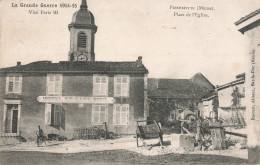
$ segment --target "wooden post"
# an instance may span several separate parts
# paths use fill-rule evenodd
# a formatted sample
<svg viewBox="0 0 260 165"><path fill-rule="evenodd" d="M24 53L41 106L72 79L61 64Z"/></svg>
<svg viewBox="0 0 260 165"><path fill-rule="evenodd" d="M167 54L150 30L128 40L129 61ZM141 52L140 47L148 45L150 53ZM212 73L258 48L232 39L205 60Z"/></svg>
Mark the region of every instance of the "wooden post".
<svg viewBox="0 0 260 165"><path fill-rule="evenodd" d="M137 147L139 147L138 142L138 122L137 120L136 127L136 132L135 137L136 135L136 141Z"/></svg>
<svg viewBox="0 0 260 165"><path fill-rule="evenodd" d="M211 134L213 149L219 150L224 149L226 149L225 139L224 128L220 127L220 123L216 121L213 118L213 121L208 124L211 126L216 126L216 128L211 129Z"/></svg>
<svg viewBox="0 0 260 165"><path fill-rule="evenodd" d="M202 141L201 128L202 124L201 123L201 119L198 119L197 122L197 129L196 142L197 140L199 150L203 149L202 148Z"/></svg>

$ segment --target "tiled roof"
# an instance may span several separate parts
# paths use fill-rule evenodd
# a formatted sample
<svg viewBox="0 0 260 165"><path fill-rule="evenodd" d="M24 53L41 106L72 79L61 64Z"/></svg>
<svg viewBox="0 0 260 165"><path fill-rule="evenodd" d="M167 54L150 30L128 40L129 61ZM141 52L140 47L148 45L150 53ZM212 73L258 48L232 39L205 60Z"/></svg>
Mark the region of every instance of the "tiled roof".
<svg viewBox="0 0 260 165"><path fill-rule="evenodd" d="M216 91L212 91L203 96L202 100L203 98L203 102L204 101L210 100L216 97L217 97L217 92Z"/></svg>
<svg viewBox="0 0 260 165"><path fill-rule="evenodd" d="M235 25L238 25L251 18L260 13L260 9L257 10L249 14L244 17L240 18L240 21L239 19L236 23L235 21Z"/></svg>
<svg viewBox="0 0 260 165"><path fill-rule="evenodd" d="M217 91L225 89L230 87L233 86L240 84L244 84L245 82L245 73L243 73L236 76L237 79L228 83L222 85L216 86L216 89Z"/></svg>
<svg viewBox="0 0 260 165"><path fill-rule="evenodd" d="M148 81L148 97L151 98L201 98L205 95L209 93L214 88L203 87L194 82L193 83L193 79L163 79L149 78Z"/></svg>
<svg viewBox="0 0 260 165"><path fill-rule="evenodd" d="M112 62L96 61L92 62L88 61L78 61L76 62L62 61L58 63L53 63L50 61L36 61L38 62L33 62L26 65L19 65L12 67L4 68L0 69L0 72L17 72L21 73L26 72L47 72L45 73L54 72L59 72L64 73L62 72L75 73L148 73L148 71L144 65L140 65L138 66L137 62Z"/></svg>

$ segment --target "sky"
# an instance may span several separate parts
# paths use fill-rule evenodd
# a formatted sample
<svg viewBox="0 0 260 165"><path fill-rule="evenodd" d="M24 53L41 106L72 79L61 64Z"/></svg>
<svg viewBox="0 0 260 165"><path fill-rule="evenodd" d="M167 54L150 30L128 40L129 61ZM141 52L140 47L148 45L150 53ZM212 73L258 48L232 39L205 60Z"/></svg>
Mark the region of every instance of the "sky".
<svg viewBox="0 0 260 165"><path fill-rule="evenodd" d="M183 79L190 78L195 74L199 72L203 74L213 85L221 85L234 80L236 75L245 72L245 49L244 36L239 32L234 24L236 21L259 8L260 8L259 0L174 0L93 0L87 0L88 8L95 16L95 22L98 28L95 38L95 49L96 61L136 61L139 55L143 57L143 62L149 71L148 77L153 78L174 78ZM0 17L0 68L14 66L18 60L23 64L27 64L34 61L47 60L54 62L64 61L68 60L69 45L70 34L68 29L68 25L71 21L73 13L79 9L81 0L18 0L0 1L1 8ZM35 3L39 5L43 2L46 4L57 4L58 8L40 8L12 7L12 3L20 5L22 3L30 4ZM193 11L174 9L169 9L172 6L198 7L196 6L213 7L213 11L209 10L201 11ZM174 12L183 13L185 14L194 12L207 14L209 17L203 18L180 16L174 16ZM48 14L29 14L29 10L48 11L58 10L58 15ZM72 4L77 4L77 8L60 8L61 3Z"/></svg>

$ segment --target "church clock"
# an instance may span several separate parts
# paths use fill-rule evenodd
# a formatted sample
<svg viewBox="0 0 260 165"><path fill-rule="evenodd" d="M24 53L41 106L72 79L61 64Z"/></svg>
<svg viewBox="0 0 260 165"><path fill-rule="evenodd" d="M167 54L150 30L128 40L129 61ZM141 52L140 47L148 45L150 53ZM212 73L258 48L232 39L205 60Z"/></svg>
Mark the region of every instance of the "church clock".
<svg viewBox="0 0 260 165"><path fill-rule="evenodd" d="M87 61L87 59L86 55L79 55L78 57L78 61Z"/></svg>

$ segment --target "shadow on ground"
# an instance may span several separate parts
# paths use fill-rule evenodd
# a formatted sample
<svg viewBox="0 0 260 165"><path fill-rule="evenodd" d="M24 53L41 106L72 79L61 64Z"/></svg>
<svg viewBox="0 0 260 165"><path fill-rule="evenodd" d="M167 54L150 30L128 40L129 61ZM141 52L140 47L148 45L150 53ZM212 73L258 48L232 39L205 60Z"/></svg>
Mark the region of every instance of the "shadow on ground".
<svg viewBox="0 0 260 165"><path fill-rule="evenodd" d="M107 164L153 164L221 164L219 163L228 164L247 164L247 160L245 159L217 155L185 154L178 154L174 153L154 156L145 156L138 153L125 150L109 150L105 151L92 152L74 153L69 153L65 154L57 153L33 152L29 151L8 151L0 152L0 165L11 164L25 164L23 165L39 164L43 165L46 164L50 165L55 164L69 165L84 164L100 164L98 165Z"/></svg>

